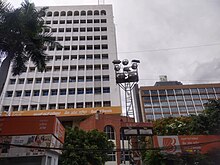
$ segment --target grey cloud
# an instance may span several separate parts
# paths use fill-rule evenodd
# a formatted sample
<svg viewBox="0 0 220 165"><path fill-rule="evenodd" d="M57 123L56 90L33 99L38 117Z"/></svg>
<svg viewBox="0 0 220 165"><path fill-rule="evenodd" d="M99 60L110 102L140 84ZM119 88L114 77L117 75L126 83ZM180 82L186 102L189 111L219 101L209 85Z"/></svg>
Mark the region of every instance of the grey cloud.
<svg viewBox="0 0 220 165"><path fill-rule="evenodd" d="M135 0L105 0L106 3L113 4L118 50L119 59L132 59L136 58L141 60L139 71L142 85L152 85L157 80L160 74L167 74L169 80L179 80L188 83L201 83L208 79L213 80L219 77L219 65L218 65L220 50L220 45L206 46L202 46L193 48L175 49L156 51L148 51L151 50L165 49L217 43L220 43L220 1L218 0ZM51 0L47 1L39 0L32 0L37 5L46 5L46 1L50 5L80 5L97 4L99 0ZM15 0L8 0L10 1L15 2Z"/></svg>
<svg viewBox="0 0 220 165"><path fill-rule="evenodd" d="M220 52L220 46L211 46L207 47L203 46L194 48L189 48L173 50L152 52L147 50L156 49L163 49L207 44L220 43L220 22L218 21L220 16L220 1L212 0L208 1L204 0L187 0L183 1L169 0L165 0L161 1L157 0L140 0L136 1L132 0L124 1L122 0L117 2L115 13L119 58L129 58L127 59L138 58L141 60L140 69L140 79L142 79L141 84L146 85L152 84L151 80L158 80L158 76L161 74L166 74L170 80L180 80L189 83L193 82L197 83L195 70L198 64L207 62L214 58L218 57ZM216 69L212 73L201 68L203 74L209 74L208 78L213 79L215 75ZM137 52L141 50L146 50L146 52ZM128 53L119 53L121 52L130 52Z"/></svg>
<svg viewBox="0 0 220 165"><path fill-rule="evenodd" d="M211 61L207 62L198 64L199 65L195 68L194 75L196 80L201 81L205 81L214 82L218 81L219 83L220 79L220 58L215 58Z"/></svg>

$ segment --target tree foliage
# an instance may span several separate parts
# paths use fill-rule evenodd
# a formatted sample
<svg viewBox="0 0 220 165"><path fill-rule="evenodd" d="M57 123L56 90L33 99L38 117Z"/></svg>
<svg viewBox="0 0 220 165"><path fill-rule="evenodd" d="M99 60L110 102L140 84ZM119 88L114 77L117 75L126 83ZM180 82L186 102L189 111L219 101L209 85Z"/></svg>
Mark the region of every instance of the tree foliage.
<svg viewBox="0 0 220 165"><path fill-rule="evenodd" d="M97 130L88 131L88 132L81 130L78 128L67 128L64 146L65 151L64 149L62 156L61 157L61 164L64 165L103 165L108 159L108 154L106 153L112 152L114 146L113 142L109 141L107 138L106 134L102 132L98 132Z"/></svg>
<svg viewBox="0 0 220 165"><path fill-rule="evenodd" d="M4 12L1 13L0 30L1 31L0 36L0 51L7 53L7 57L13 60L13 69L12 71L15 76L21 74L25 67L26 63L30 58L41 72L45 69L46 61L46 55L43 49L46 44L55 44L54 40L51 36L51 33L43 32L43 28L50 28L44 26L44 22L41 16L42 16L46 9L47 8L42 8L37 10L34 4L35 3L31 3L27 0L22 3L20 8L14 9L9 8L8 5L2 5L2 8Z"/></svg>
<svg viewBox="0 0 220 165"><path fill-rule="evenodd" d="M158 150L150 150L152 151L147 151L144 156L144 160L143 161L145 165L196 165L194 164L201 165L216 165L220 163L219 150L218 151L216 150L211 153L205 154L196 153L194 154L178 154L180 155L162 153Z"/></svg>
<svg viewBox="0 0 220 165"><path fill-rule="evenodd" d="M154 134L162 136L171 135L220 135L220 100L210 100L205 106L205 110L197 116L181 117L175 118L173 117L161 119L154 121L153 124ZM158 150L148 150L142 153L143 157L144 163L148 165L152 164L171 165L192 165L196 164L205 165L213 165L220 164L220 149L216 150L216 149L203 155L198 153L192 154L181 154L179 155L163 153Z"/></svg>
<svg viewBox="0 0 220 165"><path fill-rule="evenodd" d="M188 117L180 117L176 118L174 117L171 117L167 118L159 119L153 122L153 126L154 134L159 135L185 135L190 134L188 127L191 122L192 122L192 118Z"/></svg>
<svg viewBox="0 0 220 165"><path fill-rule="evenodd" d="M2 64L0 68L1 79L0 86L0 94L3 87L8 71L11 62L13 62L12 71L13 75L18 75L22 73L26 68L25 66L30 58L39 71L44 71L46 66L46 55L44 51L44 45L54 45L58 44L51 35L51 33L44 32L43 28L44 29L49 27L44 26L44 22L41 16L46 12L46 8L37 9L33 3L31 3L27 0L24 1L19 8L15 9L12 8L9 3L7 3L2 0L0 0L0 54L6 54L6 57Z"/></svg>
<svg viewBox="0 0 220 165"><path fill-rule="evenodd" d="M205 106L205 110L200 114L198 116L194 115L187 117L183 117L173 118L175 117L165 118L154 121L153 125L154 133L157 135L203 135L216 134L220 134L220 100L210 100Z"/></svg>

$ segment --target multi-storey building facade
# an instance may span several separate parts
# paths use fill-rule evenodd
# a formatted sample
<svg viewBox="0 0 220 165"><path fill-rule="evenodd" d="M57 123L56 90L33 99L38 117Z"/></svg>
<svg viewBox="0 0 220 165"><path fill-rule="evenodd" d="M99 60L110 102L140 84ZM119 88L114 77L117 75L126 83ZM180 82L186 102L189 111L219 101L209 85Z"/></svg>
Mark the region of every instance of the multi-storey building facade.
<svg viewBox="0 0 220 165"><path fill-rule="evenodd" d="M199 84L183 85L182 83L175 81L166 81L164 82L158 82L153 86L144 86L140 87L139 92L140 99L141 105L141 114L143 121L154 120L161 118L172 116L174 117L191 115L192 114L197 115L204 110L204 104L208 102L208 100L213 99L220 99L220 83L212 84Z"/></svg>
<svg viewBox="0 0 220 165"><path fill-rule="evenodd" d="M10 69L0 101L0 110L3 112L10 112L12 115L14 112L27 111L69 109L86 108L107 107L120 107L120 99L119 88L116 86L112 62L117 56L115 30L113 20L112 5L91 5L89 6L52 6L48 8L43 18L46 26L47 25L52 28L45 28L44 32L51 32L53 37L64 47L59 47L45 46L45 53L48 54L48 62L45 73L38 72L33 63L28 62L26 71L19 76L13 77Z"/></svg>

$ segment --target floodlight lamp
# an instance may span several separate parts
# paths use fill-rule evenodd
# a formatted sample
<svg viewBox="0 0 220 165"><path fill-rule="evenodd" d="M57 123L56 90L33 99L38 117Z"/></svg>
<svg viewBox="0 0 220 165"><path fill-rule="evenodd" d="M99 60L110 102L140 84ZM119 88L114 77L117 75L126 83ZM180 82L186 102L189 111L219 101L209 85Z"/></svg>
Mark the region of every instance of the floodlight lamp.
<svg viewBox="0 0 220 165"><path fill-rule="evenodd" d="M129 72L130 71L130 67L125 67L124 66L123 71Z"/></svg>
<svg viewBox="0 0 220 165"><path fill-rule="evenodd" d="M137 76L137 74L138 76L137 71L132 71L130 72L129 72L128 76Z"/></svg>
<svg viewBox="0 0 220 165"><path fill-rule="evenodd" d="M125 58L122 62L122 64L126 66L127 64L128 66L129 61L126 59Z"/></svg>
<svg viewBox="0 0 220 165"><path fill-rule="evenodd" d="M135 60L135 59L130 62L139 63L140 63L140 60Z"/></svg>
<svg viewBox="0 0 220 165"><path fill-rule="evenodd" d="M115 71L119 71L120 69L120 67L117 63L114 68Z"/></svg>
<svg viewBox="0 0 220 165"><path fill-rule="evenodd" d="M125 81L125 79L126 77L124 73L117 73L116 76L116 83L124 83Z"/></svg>
<svg viewBox="0 0 220 165"><path fill-rule="evenodd" d="M113 60L112 62L114 65L119 64L122 62L119 60Z"/></svg>
<svg viewBox="0 0 220 165"><path fill-rule="evenodd" d="M138 82L138 75L136 71L132 71L134 72L130 72L128 75L128 81L131 82Z"/></svg>
<svg viewBox="0 0 220 165"><path fill-rule="evenodd" d="M123 73L118 73L116 76L116 78L125 79L125 74Z"/></svg>
<svg viewBox="0 0 220 165"><path fill-rule="evenodd" d="M131 67L131 68L135 70L135 68L136 70L138 66L137 63L133 63Z"/></svg>

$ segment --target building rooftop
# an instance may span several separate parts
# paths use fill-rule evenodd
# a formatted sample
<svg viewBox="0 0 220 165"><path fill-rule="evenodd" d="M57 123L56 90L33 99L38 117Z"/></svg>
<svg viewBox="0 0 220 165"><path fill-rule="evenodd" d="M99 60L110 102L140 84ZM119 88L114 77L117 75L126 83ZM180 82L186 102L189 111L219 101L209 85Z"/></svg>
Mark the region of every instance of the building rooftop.
<svg viewBox="0 0 220 165"><path fill-rule="evenodd" d="M168 86L179 85L183 85L181 82L177 81L158 81L160 82L156 82L154 86Z"/></svg>

